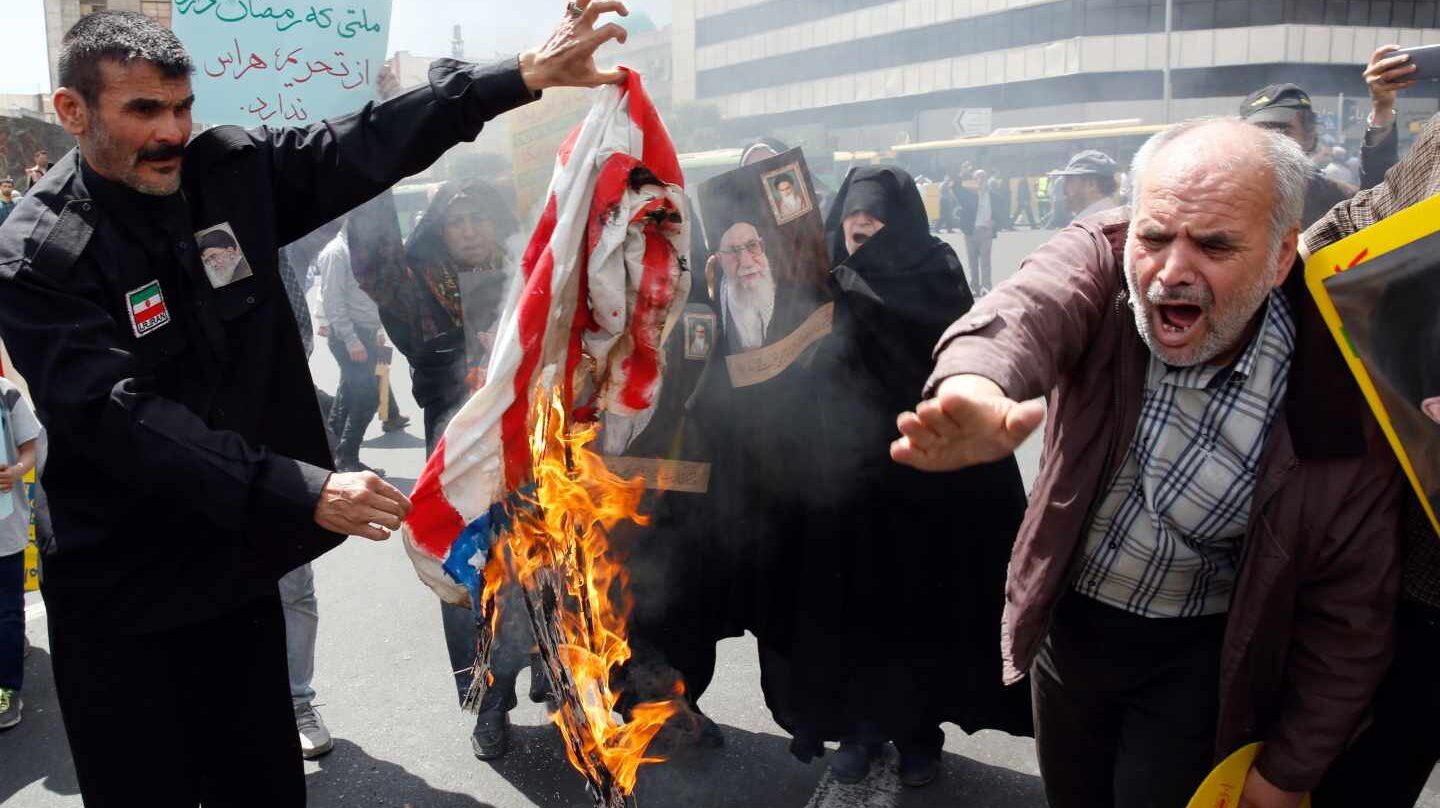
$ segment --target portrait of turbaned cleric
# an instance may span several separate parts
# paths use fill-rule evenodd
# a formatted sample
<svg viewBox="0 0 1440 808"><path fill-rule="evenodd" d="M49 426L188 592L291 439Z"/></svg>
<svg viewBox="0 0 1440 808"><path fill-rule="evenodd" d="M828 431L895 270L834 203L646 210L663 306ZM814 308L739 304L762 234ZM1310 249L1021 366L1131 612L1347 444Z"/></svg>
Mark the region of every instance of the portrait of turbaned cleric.
<svg viewBox="0 0 1440 808"><path fill-rule="evenodd" d="M227 222L196 233L196 240L207 277L212 287L218 289L252 276L253 272L241 249L233 231Z"/></svg>
<svg viewBox="0 0 1440 808"><path fill-rule="evenodd" d="M796 149L707 180L698 192L707 245L711 255L707 273L713 276L714 296L720 310L719 340L729 355L770 347L793 332L824 303L824 279L828 268L820 216L814 205L809 176L801 152Z"/></svg>

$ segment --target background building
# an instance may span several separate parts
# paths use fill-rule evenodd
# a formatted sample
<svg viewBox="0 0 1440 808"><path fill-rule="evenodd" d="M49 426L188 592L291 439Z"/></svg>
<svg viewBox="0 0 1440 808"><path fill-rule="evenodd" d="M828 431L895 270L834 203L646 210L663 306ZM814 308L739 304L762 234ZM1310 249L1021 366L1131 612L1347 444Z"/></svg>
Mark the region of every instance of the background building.
<svg viewBox="0 0 1440 808"><path fill-rule="evenodd" d="M809 145L822 137L832 149L886 149L894 145L959 138L961 110L990 110L990 126L998 128L1128 119L1147 124L1165 123L1165 0L674 0L674 90L677 101L713 104L736 137L770 134ZM1405 45L1440 42L1440 3L1428 0L1173 0L1173 32L1168 38L1172 95L1168 119L1235 112L1245 94L1271 82L1294 81L1310 90L1321 112L1356 138L1369 104L1361 69L1377 46L1393 40ZM1401 111L1402 131L1436 111L1440 83L1426 82L1404 94Z"/></svg>
<svg viewBox="0 0 1440 808"><path fill-rule="evenodd" d="M171 0L44 0L45 27L48 49L51 86L58 87L58 61L60 44L65 33L82 17L93 12L106 10L129 11L139 11L162 21L168 28L171 18Z"/></svg>

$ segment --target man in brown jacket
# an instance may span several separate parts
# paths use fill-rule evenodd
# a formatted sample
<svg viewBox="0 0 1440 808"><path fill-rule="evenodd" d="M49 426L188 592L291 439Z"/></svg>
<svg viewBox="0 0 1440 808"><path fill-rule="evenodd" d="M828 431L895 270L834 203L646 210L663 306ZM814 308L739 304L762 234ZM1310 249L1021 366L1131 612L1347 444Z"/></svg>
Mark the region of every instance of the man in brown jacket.
<svg viewBox="0 0 1440 808"><path fill-rule="evenodd" d="M1267 744L1245 786L1240 806L1295 808L1355 731L1389 659L1397 574L1396 549L1397 467L1293 268L1309 165L1291 140L1232 119L1177 125L1151 139L1132 166L1137 207L1098 214L1061 232L942 338L925 402L899 419L903 437L891 448L895 460L928 470L959 468L1008 455L1040 423L1045 411L1034 398L1049 394L1045 455L1011 562L1002 635L1007 681L1032 674L1040 765L1052 807L1182 807L1214 762L1251 740Z"/></svg>

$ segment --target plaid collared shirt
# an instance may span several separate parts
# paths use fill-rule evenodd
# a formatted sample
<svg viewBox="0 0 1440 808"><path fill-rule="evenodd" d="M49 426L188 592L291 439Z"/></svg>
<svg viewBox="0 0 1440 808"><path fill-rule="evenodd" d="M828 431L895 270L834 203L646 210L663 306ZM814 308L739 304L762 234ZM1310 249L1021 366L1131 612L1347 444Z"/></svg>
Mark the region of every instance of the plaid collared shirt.
<svg viewBox="0 0 1440 808"><path fill-rule="evenodd" d="M1076 586L1081 594L1141 616L1164 618L1220 614L1228 611L1253 498L1262 451L1283 401L1295 342L1295 326L1290 306L1281 293L1271 293L1260 329L1238 359L1228 367L1197 366L1173 369L1152 356L1137 433L1092 522Z"/></svg>

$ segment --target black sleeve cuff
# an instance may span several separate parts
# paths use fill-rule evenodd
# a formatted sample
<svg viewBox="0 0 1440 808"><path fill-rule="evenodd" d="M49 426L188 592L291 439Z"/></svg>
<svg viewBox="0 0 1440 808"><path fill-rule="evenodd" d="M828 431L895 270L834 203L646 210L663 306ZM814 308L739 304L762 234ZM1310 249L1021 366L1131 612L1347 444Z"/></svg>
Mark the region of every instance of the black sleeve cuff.
<svg viewBox="0 0 1440 808"><path fill-rule="evenodd" d="M455 105L459 112L459 126L466 140L473 139L487 122L504 113L539 99L541 94L530 90L523 81L518 56L498 63L482 66L450 59L440 59L432 63L429 73L430 85L437 99L448 105Z"/></svg>
<svg viewBox="0 0 1440 808"><path fill-rule="evenodd" d="M330 470L287 457L272 454L264 460L256 483L258 494L258 511L267 518L290 524L313 527L315 514L324 487L332 473Z"/></svg>

